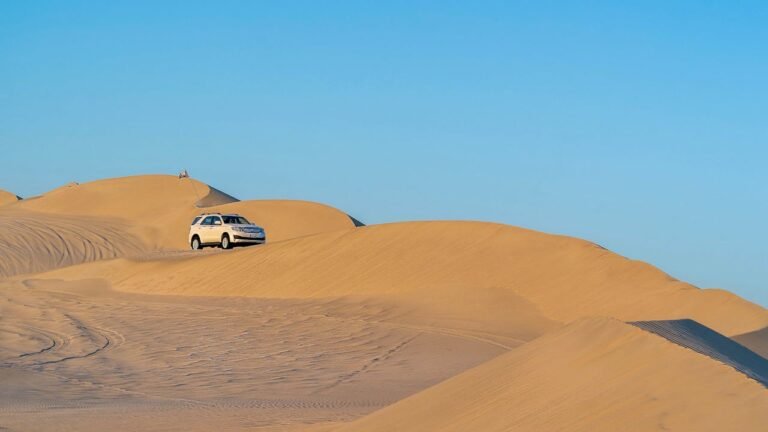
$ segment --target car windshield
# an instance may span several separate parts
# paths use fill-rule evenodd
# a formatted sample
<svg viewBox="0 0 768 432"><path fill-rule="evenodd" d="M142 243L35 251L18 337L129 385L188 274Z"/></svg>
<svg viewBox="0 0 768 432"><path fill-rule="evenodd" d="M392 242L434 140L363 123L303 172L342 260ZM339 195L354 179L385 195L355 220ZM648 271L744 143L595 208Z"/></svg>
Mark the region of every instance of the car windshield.
<svg viewBox="0 0 768 432"><path fill-rule="evenodd" d="M224 222L226 224L250 224L250 222L245 218L241 216L223 216Z"/></svg>

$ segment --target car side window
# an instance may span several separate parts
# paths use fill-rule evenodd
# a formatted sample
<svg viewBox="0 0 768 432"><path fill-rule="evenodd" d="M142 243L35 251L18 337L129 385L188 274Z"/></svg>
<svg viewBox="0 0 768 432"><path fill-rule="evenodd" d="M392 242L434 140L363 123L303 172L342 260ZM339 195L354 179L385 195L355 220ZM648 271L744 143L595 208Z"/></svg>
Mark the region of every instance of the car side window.
<svg viewBox="0 0 768 432"><path fill-rule="evenodd" d="M212 225L213 223L213 217L209 216L205 218L201 224L202 225Z"/></svg>
<svg viewBox="0 0 768 432"><path fill-rule="evenodd" d="M217 216L216 216L212 218L212 222L211 223L215 225L217 224L217 220L218 221L218 225L221 225L221 218Z"/></svg>
<svg viewBox="0 0 768 432"><path fill-rule="evenodd" d="M199 217L195 217L191 224L192 225L194 225L202 218L198 216Z"/></svg>

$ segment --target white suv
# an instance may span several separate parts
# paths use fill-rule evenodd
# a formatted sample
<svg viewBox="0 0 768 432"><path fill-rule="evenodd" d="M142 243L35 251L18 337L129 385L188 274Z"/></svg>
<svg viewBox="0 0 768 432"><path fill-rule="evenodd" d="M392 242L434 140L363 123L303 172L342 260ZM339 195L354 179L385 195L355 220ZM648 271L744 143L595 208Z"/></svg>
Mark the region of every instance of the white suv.
<svg viewBox="0 0 768 432"><path fill-rule="evenodd" d="M214 213L210 214L202 214L198 216L193 220L190 228L188 240L192 249L200 249L205 246L220 246L224 249L228 249L237 244L262 244L266 242L264 229L249 222L245 217L235 214L227 214Z"/></svg>

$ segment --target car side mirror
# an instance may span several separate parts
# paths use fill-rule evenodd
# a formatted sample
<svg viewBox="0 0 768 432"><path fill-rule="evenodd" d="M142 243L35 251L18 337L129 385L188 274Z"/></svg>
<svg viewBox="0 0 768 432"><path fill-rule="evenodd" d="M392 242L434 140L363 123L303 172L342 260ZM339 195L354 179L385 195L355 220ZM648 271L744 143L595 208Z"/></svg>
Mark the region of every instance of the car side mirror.
<svg viewBox="0 0 768 432"><path fill-rule="evenodd" d="M222 225L222 222L218 220L216 220L215 222L214 220L214 225Z"/></svg>

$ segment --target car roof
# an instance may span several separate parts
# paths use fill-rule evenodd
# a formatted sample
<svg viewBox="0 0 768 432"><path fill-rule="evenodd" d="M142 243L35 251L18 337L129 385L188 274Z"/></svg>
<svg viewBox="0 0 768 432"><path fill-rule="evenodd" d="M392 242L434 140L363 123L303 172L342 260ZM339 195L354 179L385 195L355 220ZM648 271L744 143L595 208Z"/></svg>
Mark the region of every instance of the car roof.
<svg viewBox="0 0 768 432"><path fill-rule="evenodd" d="M230 214L212 213L204 213L197 216L198 217L217 216L239 217L241 217L241 215L237 214Z"/></svg>

